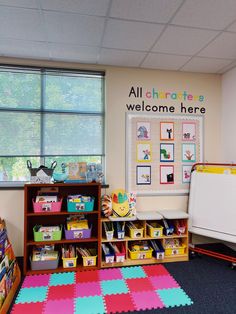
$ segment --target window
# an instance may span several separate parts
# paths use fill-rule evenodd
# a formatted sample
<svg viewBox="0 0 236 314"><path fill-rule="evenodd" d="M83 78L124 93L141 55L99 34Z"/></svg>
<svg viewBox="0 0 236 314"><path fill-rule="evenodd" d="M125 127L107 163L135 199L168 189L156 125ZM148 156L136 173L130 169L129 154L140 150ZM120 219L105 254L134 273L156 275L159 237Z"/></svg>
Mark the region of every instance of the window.
<svg viewBox="0 0 236 314"><path fill-rule="evenodd" d="M13 184L24 181L28 181L29 175L26 162L29 158L34 168L42 164L49 166L55 159L58 164L56 170L60 171L60 163L83 161L88 162L104 163L104 73L100 72L70 71L57 69L9 67L0 67L0 128L1 132L0 141L0 180L1 184L12 182Z"/></svg>

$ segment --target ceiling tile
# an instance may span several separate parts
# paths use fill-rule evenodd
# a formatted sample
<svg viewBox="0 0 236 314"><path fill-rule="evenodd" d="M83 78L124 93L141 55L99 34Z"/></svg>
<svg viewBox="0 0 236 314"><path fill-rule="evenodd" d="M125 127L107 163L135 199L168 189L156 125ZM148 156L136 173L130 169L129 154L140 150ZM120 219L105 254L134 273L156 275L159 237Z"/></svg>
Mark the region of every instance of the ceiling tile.
<svg viewBox="0 0 236 314"><path fill-rule="evenodd" d="M42 22L42 18L38 10L20 8L8 7L1 7L0 12L0 37L5 38L25 39L28 40L42 41L45 40L45 35L44 28Z"/></svg>
<svg viewBox="0 0 236 314"><path fill-rule="evenodd" d="M138 67L141 62L145 56L145 52L139 52L124 50L118 50L102 48L100 54L100 56L98 62L99 64L103 64L119 66L125 66L129 67L130 66L134 67Z"/></svg>
<svg viewBox="0 0 236 314"><path fill-rule="evenodd" d="M222 30L235 20L236 16L236 1L234 0L189 0L185 1L185 2L172 21L172 23L178 25L195 27Z"/></svg>
<svg viewBox="0 0 236 314"><path fill-rule="evenodd" d="M191 57L186 56L170 55L166 54L154 53L149 53L145 60L140 67L145 68L162 69L173 70L177 70L187 62L190 58Z"/></svg>
<svg viewBox="0 0 236 314"><path fill-rule="evenodd" d="M148 51L154 43L162 31L164 26L139 22L134 22L117 20L109 19L105 30L103 43L103 47L109 48L113 48L133 50Z"/></svg>
<svg viewBox="0 0 236 314"><path fill-rule="evenodd" d="M216 73L221 69L226 66L233 62L231 61L233 60L222 59L210 58L194 57L186 64L180 69L183 71L193 72L212 73Z"/></svg>
<svg viewBox="0 0 236 314"><path fill-rule="evenodd" d="M49 0L40 0L42 5L42 8L46 10L52 10L64 12L71 12L90 15L105 16L106 16L108 10L109 4L109 0L80 0L74 1L76 0L53 0L47 1Z"/></svg>
<svg viewBox="0 0 236 314"><path fill-rule="evenodd" d="M13 6L17 7L30 8L38 8L37 0L10 0L12 1L6 0L0 0L0 5L12 6L13 8Z"/></svg>
<svg viewBox="0 0 236 314"><path fill-rule="evenodd" d="M101 40L105 22L105 18L99 17L94 17L82 15L72 14L67 14L52 12L44 12L45 19L48 30L48 38L50 42L70 43L74 44L94 46L99 45Z"/></svg>
<svg viewBox="0 0 236 314"><path fill-rule="evenodd" d="M87 63L96 63L99 52L99 48L97 47L79 46L73 45L69 45L54 43L50 43L49 46L51 59L64 61L68 61L69 60L74 62Z"/></svg>
<svg viewBox="0 0 236 314"><path fill-rule="evenodd" d="M236 32L236 22L235 22L231 24L227 29L227 31Z"/></svg>
<svg viewBox="0 0 236 314"><path fill-rule="evenodd" d="M2 56L12 57L29 58L45 59L49 59L48 47L46 43L33 41L28 41L9 39L1 39L0 54Z"/></svg>
<svg viewBox="0 0 236 314"><path fill-rule="evenodd" d="M182 0L172 0L167 2L166 0L149 0L147 5L147 0L113 0L112 3L110 13L110 17L122 18L123 19L137 20L149 22L163 23L167 23L175 12L179 6L182 2Z"/></svg>
<svg viewBox="0 0 236 314"><path fill-rule="evenodd" d="M204 30L189 28L174 26L168 26L156 44L151 51L157 52L174 54L187 55L191 55L196 53L202 49L207 43L215 37L219 33L216 31Z"/></svg>
<svg viewBox="0 0 236 314"><path fill-rule="evenodd" d="M199 56L208 57L221 58L232 59L236 58L236 33L230 33L224 32L220 35L205 48L197 55Z"/></svg>

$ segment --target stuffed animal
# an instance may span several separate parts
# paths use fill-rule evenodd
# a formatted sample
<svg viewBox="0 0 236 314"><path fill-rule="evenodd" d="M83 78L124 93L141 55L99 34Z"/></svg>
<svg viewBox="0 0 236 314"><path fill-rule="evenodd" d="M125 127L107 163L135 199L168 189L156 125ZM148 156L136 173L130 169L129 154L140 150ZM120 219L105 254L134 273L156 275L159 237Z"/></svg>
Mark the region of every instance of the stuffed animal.
<svg viewBox="0 0 236 314"><path fill-rule="evenodd" d="M103 195L102 200L102 211L106 217L110 217L108 216L112 215L112 199L110 195Z"/></svg>

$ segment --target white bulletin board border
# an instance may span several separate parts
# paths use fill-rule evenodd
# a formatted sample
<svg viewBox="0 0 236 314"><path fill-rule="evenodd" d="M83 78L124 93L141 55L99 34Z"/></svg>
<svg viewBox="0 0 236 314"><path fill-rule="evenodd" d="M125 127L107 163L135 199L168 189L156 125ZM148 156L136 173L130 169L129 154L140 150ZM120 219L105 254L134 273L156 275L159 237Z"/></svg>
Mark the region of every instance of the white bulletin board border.
<svg viewBox="0 0 236 314"><path fill-rule="evenodd" d="M186 179L189 175L190 166L197 162L203 162L204 132L204 116L195 115L162 114L134 113L126 112L126 173L125 177L126 185L126 190L135 192L140 196L163 195L184 195L189 193L189 188L190 180ZM145 184L145 180L148 180L148 176L145 172L142 177L137 178L138 173L137 169L142 169L141 166L147 166L143 169L150 169L149 173L151 180ZM165 174L165 169L174 173ZM163 179L163 175L167 175L167 179ZM172 149L169 153L168 148ZM167 148L167 151L162 149ZM175 148L173 153L172 148Z"/></svg>

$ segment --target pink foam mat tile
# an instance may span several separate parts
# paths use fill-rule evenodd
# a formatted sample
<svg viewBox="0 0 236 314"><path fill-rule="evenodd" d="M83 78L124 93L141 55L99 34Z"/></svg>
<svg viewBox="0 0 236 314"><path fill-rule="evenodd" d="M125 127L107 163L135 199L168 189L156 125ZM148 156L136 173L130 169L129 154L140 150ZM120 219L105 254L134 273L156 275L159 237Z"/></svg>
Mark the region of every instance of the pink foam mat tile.
<svg viewBox="0 0 236 314"><path fill-rule="evenodd" d="M57 314L74 313L74 299L64 299L62 300L48 300L44 307L42 314ZM24 313L26 314L28 312ZM35 314L34 312L33 314Z"/></svg>
<svg viewBox="0 0 236 314"><path fill-rule="evenodd" d="M101 295L102 291L101 292L101 287L99 282L84 282L82 283L77 283L76 286L76 297L81 297L92 296Z"/></svg>
<svg viewBox="0 0 236 314"><path fill-rule="evenodd" d="M11 314L26 314L30 313L37 314L42 314L43 312L43 308L45 304L45 302L38 302L34 303L27 303L21 304L23 303L15 304L14 305L11 311Z"/></svg>
<svg viewBox="0 0 236 314"><path fill-rule="evenodd" d="M108 269L101 269L99 272L99 279L102 280L110 280L119 279L123 279L123 277L120 269L118 268L110 268Z"/></svg>
<svg viewBox="0 0 236 314"><path fill-rule="evenodd" d="M137 311L142 310L146 310L159 308L163 308L164 306L163 302L162 301L155 291L145 291L141 292L132 292L131 295L132 298Z"/></svg>
<svg viewBox="0 0 236 314"><path fill-rule="evenodd" d="M153 286L149 279L149 278L133 278L129 279L126 279L126 283L130 292L145 291L151 291L153 290Z"/></svg>
<svg viewBox="0 0 236 314"><path fill-rule="evenodd" d="M68 299L72 299L75 298L76 292L76 288L74 284L68 284L70 285L56 286L50 286L48 290L47 299L50 300Z"/></svg>
<svg viewBox="0 0 236 314"><path fill-rule="evenodd" d="M149 276L156 276L169 275L169 273L165 267L163 265L159 264L157 265L146 265L142 267L144 271L147 275L147 276L151 277Z"/></svg>
<svg viewBox="0 0 236 314"><path fill-rule="evenodd" d="M104 303L105 301L106 313L120 313L124 312L135 311L136 309L132 298L130 294L126 293L128 294L119 294L107 295L103 297Z"/></svg>
<svg viewBox="0 0 236 314"><path fill-rule="evenodd" d="M22 287L22 288L37 287L44 286L48 286L50 278L50 274L41 274L39 275L30 275L26 276L23 282Z"/></svg>
<svg viewBox="0 0 236 314"><path fill-rule="evenodd" d="M158 276L151 276L149 279L153 286L155 290L160 289L177 288L179 287L179 285L173 277L169 274L170 275Z"/></svg>
<svg viewBox="0 0 236 314"><path fill-rule="evenodd" d="M92 282L99 281L99 270L87 270L89 271L78 272L80 271L76 272L76 283L87 282Z"/></svg>

